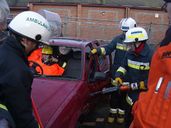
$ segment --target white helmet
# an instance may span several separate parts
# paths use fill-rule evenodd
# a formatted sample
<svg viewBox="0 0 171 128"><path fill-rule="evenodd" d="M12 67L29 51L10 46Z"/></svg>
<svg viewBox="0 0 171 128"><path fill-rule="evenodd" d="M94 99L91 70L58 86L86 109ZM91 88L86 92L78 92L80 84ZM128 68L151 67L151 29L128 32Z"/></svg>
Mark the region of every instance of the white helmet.
<svg viewBox="0 0 171 128"><path fill-rule="evenodd" d="M132 18L128 17L130 18L123 18L120 22L120 29L123 31L127 31L131 28L137 27L136 26L136 21Z"/></svg>
<svg viewBox="0 0 171 128"><path fill-rule="evenodd" d="M148 36L146 30L144 28L140 27L134 27L136 28L129 29L126 33L126 34L125 38L124 43L130 43L143 41L148 40Z"/></svg>
<svg viewBox="0 0 171 128"><path fill-rule="evenodd" d="M47 44L48 44L47 42L49 39L51 34L50 27L48 22L44 17L37 13L32 11L25 11L19 14L10 22L9 26L8 26L10 30L20 35L27 37L36 41L41 42Z"/></svg>

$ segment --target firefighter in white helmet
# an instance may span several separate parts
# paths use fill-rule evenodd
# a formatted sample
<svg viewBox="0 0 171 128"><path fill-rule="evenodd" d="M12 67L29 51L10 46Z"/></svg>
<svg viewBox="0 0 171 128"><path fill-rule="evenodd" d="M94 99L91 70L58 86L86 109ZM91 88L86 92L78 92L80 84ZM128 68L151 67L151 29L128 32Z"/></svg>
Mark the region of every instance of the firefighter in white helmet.
<svg viewBox="0 0 171 128"><path fill-rule="evenodd" d="M115 82L120 85L122 85L123 81L127 82L129 82L130 92L129 90L126 97L126 101L127 103L123 106L125 106L126 114L126 120L125 125L126 123L126 128L129 128L130 122L131 124L132 118L131 111L133 103L138 99L139 94L141 91L145 91L147 90L147 86L148 74L150 68L150 64L152 56L153 51L152 50L148 45L146 42L148 40L148 36L146 31L145 29L140 27L136 27L136 28L129 29L126 33L126 36L124 42L127 46L129 50L127 54L125 56L122 64L117 70L115 76ZM126 75L127 77L126 81L125 81L124 76Z"/></svg>
<svg viewBox="0 0 171 128"><path fill-rule="evenodd" d="M36 49L39 43L43 43L47 44L47 42L51 34L49 24L46 19L39 14L35 12L31 11L25 11L18 14L10 23L8 27L10 32L10 34L1 46L0 49L0 86L1 90L0 97L0 110L4 115L0 114L0 119L4 119L9 121L8 124L9 127L24 128L39 128L38 123L33 115L33 111L31 99L31 87L33 79L33 75L30 70L28 66L28 62L27 57L34 49ZM12 117L13 121L10 121Z"/></svg>
<svg viewBox="0 0 171 128"><path fill-rule="evenodd" d="M123 42L125 38L125 33L131 28L136 27L136 22L133 18L129 17L130 18L123 18L120 22L119 26L123 33L114 37L112 41L107 45L106 46L91 50L91 54L95 54L96 53L99 55L108 55L115 51L114 60L112 68L112 77L111 82L112 86L115 86L115 83L113 79L116 71L121 64L127 50L127 48ZM115 92L111 94L110 107L110 113L107 120L109 124L113 124L115 122L122 124L124 122L124 118L125 112L124 107L122 102L125 96L125 93L121 93Z"/></svg>

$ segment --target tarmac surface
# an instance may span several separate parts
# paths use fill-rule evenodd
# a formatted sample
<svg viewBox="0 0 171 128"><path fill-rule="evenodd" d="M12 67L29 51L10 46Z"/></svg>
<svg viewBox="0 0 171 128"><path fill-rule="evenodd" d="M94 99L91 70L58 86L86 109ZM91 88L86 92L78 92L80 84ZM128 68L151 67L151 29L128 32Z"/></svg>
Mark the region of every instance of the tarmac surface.
<svg viewBox="0 0 171 128"><path fill-rule="evenodd" d="M124 128L124 124L120 125L122 124L116 124L118 123L111 124L107 123L107 119L109 112L109 98L110 97L106 96L105 97L104 96L102 100L101 98L101 101L96 107L94 110L94 111L89 112L84 118L82 122L79 124L78 128Z"/></svg>

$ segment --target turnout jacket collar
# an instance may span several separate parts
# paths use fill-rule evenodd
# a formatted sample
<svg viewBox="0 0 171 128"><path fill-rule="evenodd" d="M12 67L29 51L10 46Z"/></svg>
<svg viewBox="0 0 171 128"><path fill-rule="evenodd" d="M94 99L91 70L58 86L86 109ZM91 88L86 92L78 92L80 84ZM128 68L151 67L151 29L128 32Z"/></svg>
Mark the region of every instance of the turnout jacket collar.
<svg viewBox="0 0 171 128"><path fill-rule="evenodd" d="M26 54L23 47L22 47L21 43L16 40L16 38L15 38L11 36L7 38L3 44L5 48L6 47L8 49L10 50L8 51L13 51L15 53L24 60L24 62L28 65L27 55Z"/></svg>
<svg viewBox="0 0 171 128"><path fill-rule="evenodd" d="M147 56L148 53L149 55L149 49L150 49L148 45L145 43L144 49L142 50L138 56ZM131 54L135 54L135 52L131 51Z"/></svg>

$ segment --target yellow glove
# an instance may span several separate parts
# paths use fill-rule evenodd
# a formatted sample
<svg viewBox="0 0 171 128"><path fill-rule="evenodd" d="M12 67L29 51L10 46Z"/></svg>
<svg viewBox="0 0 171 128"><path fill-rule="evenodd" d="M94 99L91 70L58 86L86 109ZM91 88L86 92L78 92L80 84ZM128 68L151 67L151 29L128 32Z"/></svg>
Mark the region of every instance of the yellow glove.
<svg viewBox="0 0 171 128"><path fill-rule="evenodd" d="M111 84L114 86L118 86L118 85L115 80L114 81L111 77Z"/></svg>
<svg viewBox="0 0 171 128"><path fill-rule="evenodd" d="M139 89L142 90L147 90L146 86L145 85L144 81L140 81L139 85Z"/></svg>
<svg viewBox="0 0 171 128"><path fill-rule="evenodd" d="M96 50L95 48L91 50L91 54L96 54L97 52L97 48Z"/></svg>
<svg viewBox="0 0 171 128"><path fill-rule="evenodd" d="M117 77L116 76L115 80L118 85L124 84L123 83L123 82L121 78Z"/></svg>

